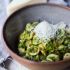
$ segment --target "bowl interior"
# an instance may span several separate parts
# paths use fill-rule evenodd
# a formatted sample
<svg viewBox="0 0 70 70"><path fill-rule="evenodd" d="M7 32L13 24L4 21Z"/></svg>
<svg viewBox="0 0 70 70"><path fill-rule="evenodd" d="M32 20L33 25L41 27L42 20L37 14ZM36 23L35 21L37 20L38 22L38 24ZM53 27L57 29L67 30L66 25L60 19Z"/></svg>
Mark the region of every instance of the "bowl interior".
<svg viewBox="0 0 70 70"><path fill-rule="evenodd" d="M49 3L49 5L45 4L36 4L38 5L34 5L23 8L17 11L9 17L5 24L3 28L3 33L4 39L8 47L9 48L14 52L17 54L18 54L18 50L17 47L18 49L18 44L19 36L23 31L25 29L26 23L34 21L39 21L46 20L51 23L54 24L55 24L61 21L66 22L64 23L69 24L70 22L70 10L69 9L54 5L50 5Z"/></svg>

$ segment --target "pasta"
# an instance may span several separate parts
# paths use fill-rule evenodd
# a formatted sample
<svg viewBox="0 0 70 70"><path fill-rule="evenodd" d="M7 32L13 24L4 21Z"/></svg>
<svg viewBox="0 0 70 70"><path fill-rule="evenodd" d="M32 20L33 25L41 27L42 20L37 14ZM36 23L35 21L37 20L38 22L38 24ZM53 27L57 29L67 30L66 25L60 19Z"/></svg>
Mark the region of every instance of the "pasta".
<svg viewBox="0 0 70 70"><path fill-rule="evenodd" d="M55 36L50 38L49 40L43 38L39 39L33 31L35 27L39 22L34 22L32 23L28 23L26 26L25 31L24 29L23 33L21 33L19 40L18 49L21 57L22 56L24 58L35 61L45 62L50 61L55 61L53 62L58 61L65 59L63 60L68 59L70 58L70 28L66 27L68 28L60 29L59 28L56 32Z"/></svg>

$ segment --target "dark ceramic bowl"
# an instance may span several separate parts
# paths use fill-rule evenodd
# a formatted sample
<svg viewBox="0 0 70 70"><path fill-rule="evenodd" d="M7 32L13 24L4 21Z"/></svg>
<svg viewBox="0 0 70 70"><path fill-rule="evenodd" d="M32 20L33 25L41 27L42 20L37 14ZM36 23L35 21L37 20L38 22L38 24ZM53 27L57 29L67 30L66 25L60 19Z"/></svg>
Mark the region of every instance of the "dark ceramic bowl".
<svg viewBox="0 0 70 70"><path fill-rule="evenodd" d="M61 21L65 22L66 24L70 24L70 8L56 5L50 4L38 4L34 5L31 5L20 9L11 15L7 20L4 25L3 30L3 39L4 47L5 45L8 51L11 55L13 58L13 59L17 60L20 64L22 64L32 70L67 70L67 68L70 70L70 60L66 60L54 62L48 62L44 63L31 61L23 58L19 56L18 49L17 50L18 46L18 41L20 33L23 31L26 25L26 23L34 21L39 21L46 20L51 23L55 24Z"/></svg>

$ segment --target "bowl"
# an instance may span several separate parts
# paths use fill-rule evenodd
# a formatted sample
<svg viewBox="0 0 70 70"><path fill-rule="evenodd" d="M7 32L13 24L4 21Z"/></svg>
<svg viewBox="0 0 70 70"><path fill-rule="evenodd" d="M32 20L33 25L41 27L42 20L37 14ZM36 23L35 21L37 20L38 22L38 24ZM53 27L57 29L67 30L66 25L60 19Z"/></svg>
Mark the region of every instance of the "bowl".
<svg viewBox="0 0 70 70"><path fill-rule="evenodd" d="M20 63L21 64L32 70L65 70L69 69L70 70L70 60L65 60L54 62L44 62L46 63L37 62L29 60L26 59L19 56L19 53L17 47L18 49L19 36L23 31L24 30L27 23L29 22L36 21L40 21L45 20L52 24L55 24L61 21L62 21L66 24L70 24L70 8L66 7L53 4L49 4L44 3L40 4L30 5L20 9L12 14L6 21L3 27L2 35L3 43L5 47L12 57L14 59Z"/></svg>

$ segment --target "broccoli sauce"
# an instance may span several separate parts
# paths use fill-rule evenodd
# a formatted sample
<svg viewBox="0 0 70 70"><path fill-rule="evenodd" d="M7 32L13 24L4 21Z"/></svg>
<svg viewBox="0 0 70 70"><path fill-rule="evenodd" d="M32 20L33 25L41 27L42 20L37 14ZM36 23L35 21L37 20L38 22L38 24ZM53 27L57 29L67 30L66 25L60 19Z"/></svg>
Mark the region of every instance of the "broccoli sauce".
<svg viewBox="0 0 70 70"><path fill-rule="evenodd" d="M50 25L47 21L43 21L39 23L39 22L28 23L26 26L24 31L22 31L24 32L20 34L18 48L20 55L24 58L35 61L39 61L43 62L52 61L50 62L54 61L58 61L68 59L70 59L70 27L66 27L66 23L65 25L64 22L61 22L55 25L51 24Z"/></svg>

